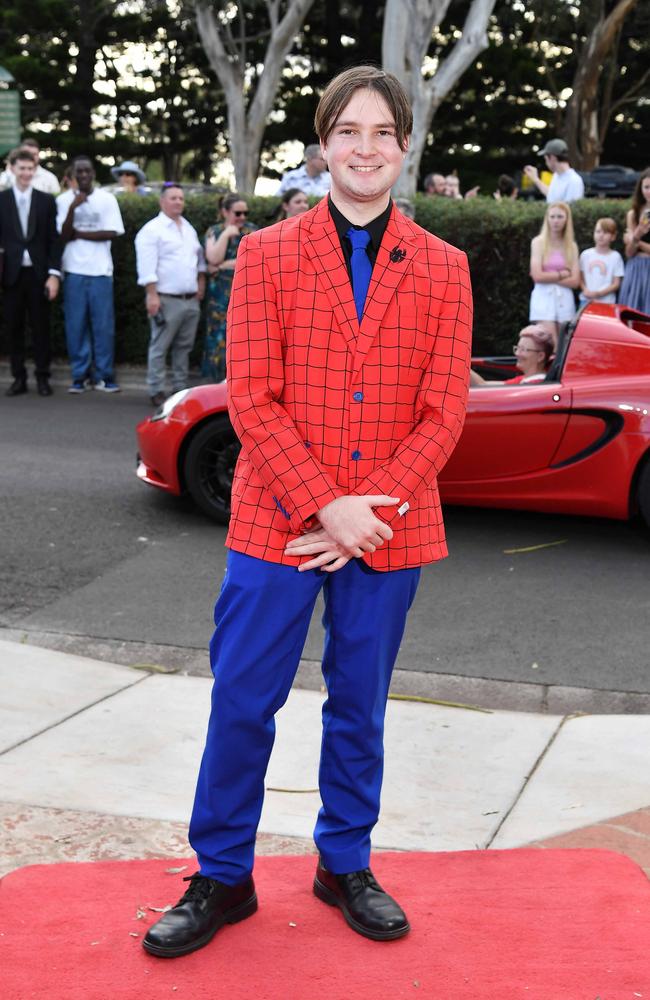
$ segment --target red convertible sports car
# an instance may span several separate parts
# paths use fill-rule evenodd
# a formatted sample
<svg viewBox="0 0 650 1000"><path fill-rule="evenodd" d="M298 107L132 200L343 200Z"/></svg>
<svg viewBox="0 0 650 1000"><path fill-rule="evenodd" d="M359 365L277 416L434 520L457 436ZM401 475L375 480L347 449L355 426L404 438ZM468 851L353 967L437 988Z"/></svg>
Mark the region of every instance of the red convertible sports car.
<svg viewBox="0 0 650 1000"><path fill-rule="evenodd" d="M557 353L543 383L471 388L466 422L459 444L438 481L443 503L599 516L625 520L638 514L650 526L650 317L618 305L591 304L561 331ZM144 482L176 495L188 491L199 506L217 521L228 523L232 475L240 447L227 416L225 382L184 390L171 396L157 413L139 424L137 476ZM515 358L475 358L472 365L486 377L500 378L515 373Z"/></svg>

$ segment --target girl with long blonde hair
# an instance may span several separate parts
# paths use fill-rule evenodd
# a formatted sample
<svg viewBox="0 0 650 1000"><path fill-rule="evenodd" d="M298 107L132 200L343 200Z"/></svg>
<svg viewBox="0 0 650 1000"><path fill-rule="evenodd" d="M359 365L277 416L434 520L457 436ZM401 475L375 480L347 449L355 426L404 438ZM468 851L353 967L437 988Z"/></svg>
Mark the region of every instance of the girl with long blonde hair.
<svg viewBox="0 0 650 1000"><path fill-rule="evenodd" d="M580 286L579 256L574 234L571 210L567 203L555 202L548 206L540 233L531 241L530 275L535 284L531 295L529 317L530 322L547 330L551 334L556 348L560 324L571 320L575 314L575 299L573 290Z"/></svg>

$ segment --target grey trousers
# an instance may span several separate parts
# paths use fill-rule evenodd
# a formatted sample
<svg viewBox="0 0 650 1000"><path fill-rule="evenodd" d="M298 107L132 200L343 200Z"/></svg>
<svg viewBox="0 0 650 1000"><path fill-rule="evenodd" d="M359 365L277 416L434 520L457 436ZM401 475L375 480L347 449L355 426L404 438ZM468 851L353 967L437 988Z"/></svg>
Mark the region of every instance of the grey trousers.
<svg viewBox="0 0 650 1000"><path fill-rule="evenodd" d="M174 391L185 388L188 382L189 356L194 344L200 315L200 302L196 299L184 299L171 297L160 293L161 309L158 319L162 318L164 323L157 323L150 317L150 341L148 351L147 385L151 396L165 390L166 362L167 353L171 350L172 387Z"/></svg>

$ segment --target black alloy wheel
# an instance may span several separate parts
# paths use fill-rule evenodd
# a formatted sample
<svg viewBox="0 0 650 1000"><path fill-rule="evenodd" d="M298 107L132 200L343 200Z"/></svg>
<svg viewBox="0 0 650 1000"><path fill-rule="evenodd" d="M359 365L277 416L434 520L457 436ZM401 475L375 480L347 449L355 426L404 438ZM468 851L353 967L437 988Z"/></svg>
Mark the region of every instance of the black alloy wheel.
<svg viewBox="0 0 650 1000"><path fill-rule="evenodd" d="M184 457L183 466L184 478L188 491L199 508L210 517L221 524L227 525L230 517L231 490L235 466L241 446L226 414L219 414L200 427L192 439Z"/></svg>

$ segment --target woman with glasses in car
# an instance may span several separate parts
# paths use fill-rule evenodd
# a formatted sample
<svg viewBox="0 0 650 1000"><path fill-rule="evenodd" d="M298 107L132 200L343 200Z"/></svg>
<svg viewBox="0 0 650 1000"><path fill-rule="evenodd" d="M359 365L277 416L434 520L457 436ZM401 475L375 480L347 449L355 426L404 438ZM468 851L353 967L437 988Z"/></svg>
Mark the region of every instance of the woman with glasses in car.
<svg viewBox="0 0 650 1000"><path fill-rule="evenodd" d="M235 192L223 197L219 204L221 221L208 228L204 238L204 246L208 272L208 280L206 298L206 333L201 373L216 383L226 378L226 317L240 242L243 237L257 228L248 222L248 207L245 199Z"/></svg>
<svg viewBox="0 0 650 1000"><path fill-rule="evenodd" d="M532 384L544 381L554 346L553 338L550 332L537 325L533 324L522 329L519 335L518 342L513 347L513 351L520 374L504 381L487 380L471 369L470 373L470 385L488 387L518 384Z"/></svg>

